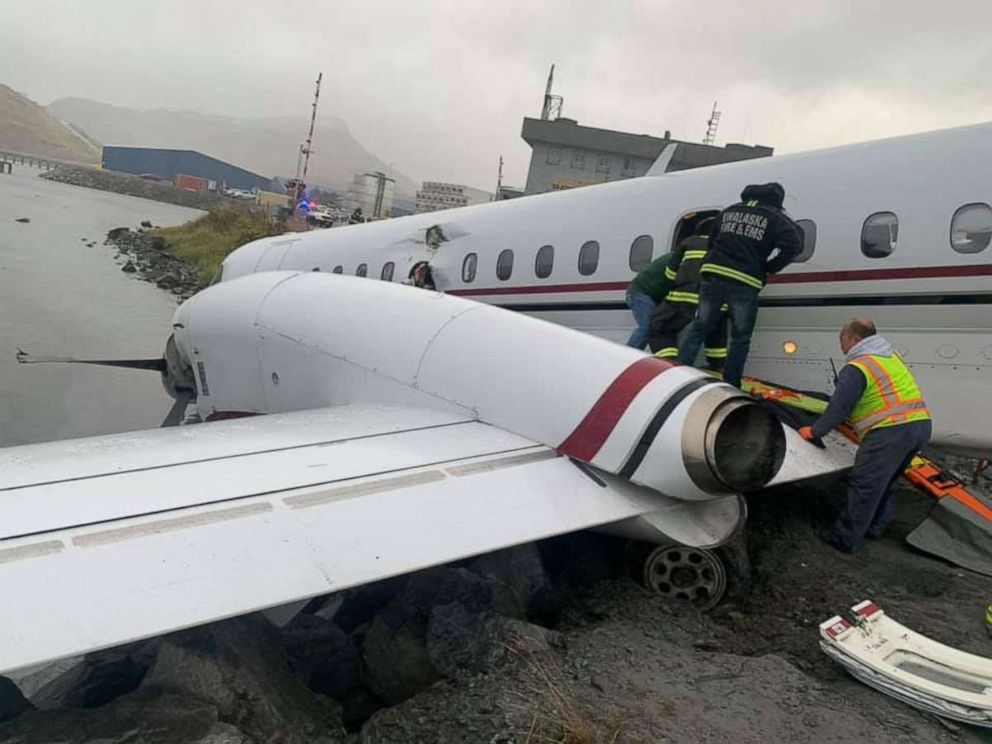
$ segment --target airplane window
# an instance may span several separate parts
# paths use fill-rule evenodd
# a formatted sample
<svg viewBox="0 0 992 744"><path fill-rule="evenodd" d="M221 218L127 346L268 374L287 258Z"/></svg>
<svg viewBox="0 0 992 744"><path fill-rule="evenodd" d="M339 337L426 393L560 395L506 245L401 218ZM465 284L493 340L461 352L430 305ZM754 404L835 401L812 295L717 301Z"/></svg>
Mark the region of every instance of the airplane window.
<svg viewBox="0 0 992 744"><path fill-rule="evenodd" d="M546 278L551 275L554 259L554 247L551 245L544 245L537 251L535 262L535 273L538 278Z"/></svg>
<svg viewBox="0 0 992 744"><path fill-rule="evenodd" d="M629 265L631 270L635 272L640 272L651 263L653 252L653 240L651 236L647 235L643 235L634 239L630 249L629 258Z"/></svg>
<svg viewBox="0 0 992 744"><path fill-rule="evenodd" d="M959 253L970 254L980 252L987 248L992 240L992 207L984 203L974 203L963 206L956 211L952 219L950 231L950 239L952 248Z"/></svg>
<svg viewBox="0 0 992 744"><path fill-rule="evenodd" d="M466 255L463 261L462 272L461 276L464 283L471 283L475 278L477 270L478 258L477 254L473 252Z"/></svg>
<svg viewBox="0 0 992 744"><path fill-rule="evenodd" d="M358 264L355 275L361 277L366 277L367 275L368 267L366 263Z"/></svg>
<svg viewBox="0 0 992 744"><path fill-rule="evenodd" d="M599 243L596 241L587 241L580 248L578 260L578 270L581 275L586 276L593 274L596 270L598 266L599 254Z"/></svg>
<svg viewBox="0 0 992 744"><path fill-rule="evenodd" d="M803 263L810 260L814 252L815 248L817 230L815 222L811 220L798 220L796 223L800 230L801 247L799 252L795 258L793 263Z"/></svg>
<svg viewBox="0 0 992 744"><path fill-rule="evenodd" d="M861 236L861 251L867 258L883 258L889 256L896 248L898 237L898 218L893 212L878 212L869 216L864 223Z"/></svg>
<svg viewBox="0 0 992 744"><path fill-rule="evenodd" d="M341 265L336 265L333 270L332 273L338 274L342 274L343 272L343 266Z"/></svg>
<svg viewBox="0 0 992 744"><path fill-rule="evenodd" d="M509 279L512 273L513 263L513 251L509 249L505 249L498 254L496 273L498 279L504 281Z"/></svg>
<svg viewBox="0 0 992 744"><path fill-rule="evenodd" d="M394 262L388 262L383 265L381 272L381 279L385 281L392 281L394 272Z"/></svg>

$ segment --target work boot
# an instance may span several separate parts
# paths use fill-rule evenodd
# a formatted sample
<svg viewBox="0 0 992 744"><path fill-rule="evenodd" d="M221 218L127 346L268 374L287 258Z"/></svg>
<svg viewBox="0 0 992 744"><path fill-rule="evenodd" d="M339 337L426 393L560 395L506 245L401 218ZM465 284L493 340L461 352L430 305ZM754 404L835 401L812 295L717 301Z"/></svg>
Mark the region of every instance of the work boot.
<svg viewBox="0 0 992 744"><path fill-rule="evenodd" d="M849 555L854 553L854 547L837 535L833 533L829 533L824 539L826 543L838 551Z"/></svg>

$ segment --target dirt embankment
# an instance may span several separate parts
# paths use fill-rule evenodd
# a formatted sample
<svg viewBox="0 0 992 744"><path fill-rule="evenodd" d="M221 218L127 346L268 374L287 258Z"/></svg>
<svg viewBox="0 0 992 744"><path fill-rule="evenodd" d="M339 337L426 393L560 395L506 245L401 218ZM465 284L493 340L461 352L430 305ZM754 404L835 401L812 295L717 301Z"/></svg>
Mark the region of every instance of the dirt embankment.
<svg viewBox="0 0 992 744"><path fill-rule="evenodd" d="M488 744L631 742L986 742L982 730L941 722L854 681L819 650L817 623L869 597L901 622L953 647L988 656L992 648L983 626L991 581L911 550L902 539L930 509L931 500L905 485L899 487L896 521L882 539L869 541L853 556L839 554L820 539L845 491L840 480L814 488L784 488L751 497L748 547L753 565L752 591L706 614L668 604L627 578L624 543L587 532L486 555L459 565L435 568L314 601L279 632L254 615L95 655L55 680L26 681L37 711L0 683L0 733L0 741L25 743L58 741L247 742L266 741L376 744L443 741Z"/></svg>

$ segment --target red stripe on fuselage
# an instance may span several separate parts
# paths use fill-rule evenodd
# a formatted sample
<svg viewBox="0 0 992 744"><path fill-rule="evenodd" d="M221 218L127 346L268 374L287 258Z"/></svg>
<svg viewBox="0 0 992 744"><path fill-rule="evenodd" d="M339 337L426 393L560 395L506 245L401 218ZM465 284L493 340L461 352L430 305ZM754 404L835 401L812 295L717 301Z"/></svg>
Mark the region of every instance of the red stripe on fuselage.
<svg viewBox="0 0 992 744"><path fill-rule="evenodd" d="M207 415L204 421L209 422L221 421L241 418L257 416L262 414L255 412L237 411L223 410L221 411L215 411Z"/></svg>
<svg viewBox="0 0 992 744"><path fill-rule="evenodd" d="M779 274L769 278L769 284L784 284L820 282L824 283L854 281L992 276L992 263L977 265L917 267L810 272ZM459 296L479 296L545 294L581 292L602 292L626 290L629 282L613 282L495 287L447 290L448 294Z"/></svg>
<svg viewBox="0 0 992 744"><path fill-rule="evenodd" d="M992 276L992 264L982 265L917 267L811 272L782 274L770 276L768 284L859 281L906 279L970 277L977 276Z"/></svg>
<svg viewBox="0 0 992 744"><path fill-rule="evenodd" d="M561 454L589 463L603 445L628 407L644 387L662 373L677 366L654 357L647 357L632 364L613 380L575 429L557 449Z"/></svg>

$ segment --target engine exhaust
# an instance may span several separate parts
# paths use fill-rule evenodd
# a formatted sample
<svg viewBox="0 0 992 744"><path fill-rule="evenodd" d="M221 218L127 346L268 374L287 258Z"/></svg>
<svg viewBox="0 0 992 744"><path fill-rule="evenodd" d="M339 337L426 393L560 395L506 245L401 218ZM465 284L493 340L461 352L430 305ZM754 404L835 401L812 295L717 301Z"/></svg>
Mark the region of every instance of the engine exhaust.
<svg viewBox="0 0 992 744"><path fill-rule="evenodd" d="M773 479L783 464L786 452L786 442L781 423L767 410L747 397L727 387L714 387L707 390L694 401L688 412L682 434L682 451L685 468L693 482L704 491L730 490L736 492L746 492L760 489Z"/></svg>

